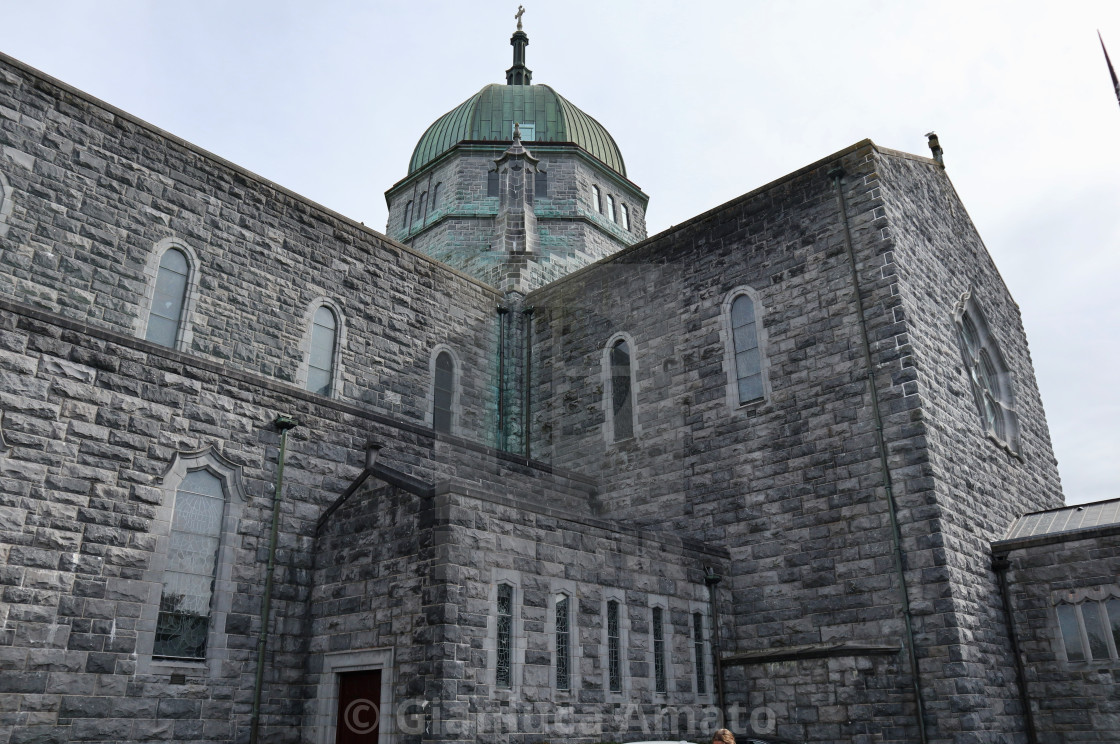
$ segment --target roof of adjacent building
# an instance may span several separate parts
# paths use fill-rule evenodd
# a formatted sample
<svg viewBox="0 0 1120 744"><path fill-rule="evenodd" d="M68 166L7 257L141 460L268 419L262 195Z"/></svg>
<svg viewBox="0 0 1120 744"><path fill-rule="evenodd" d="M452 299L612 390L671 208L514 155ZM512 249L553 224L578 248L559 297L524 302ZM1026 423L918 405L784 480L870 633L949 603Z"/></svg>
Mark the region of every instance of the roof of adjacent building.
<svg viewBox="0 0 1120 744"><path fill-rule="evenodd" d="M514 85L490 84L433 123L419 140L411 159L409 169L410 175L436 159L460 142L473 141L508 143L513 141L513 126L515 122L521 124L526 142L574 143L616 172L625 177L626 173L624 162L615 140L600 123L561 96L547 85ZM533 125L535 130L531 137L524 134L525 125Z"/></svg>
<svg viewBox="0 0 1120 744"><path fill-rule="evenodd" d="M1120 525L1120 499L1111 500L1072 506L1028 514L1020 517L1012 524L1007 534L1003 539L1005 541L1073 532L1114 525Z"/></svg>

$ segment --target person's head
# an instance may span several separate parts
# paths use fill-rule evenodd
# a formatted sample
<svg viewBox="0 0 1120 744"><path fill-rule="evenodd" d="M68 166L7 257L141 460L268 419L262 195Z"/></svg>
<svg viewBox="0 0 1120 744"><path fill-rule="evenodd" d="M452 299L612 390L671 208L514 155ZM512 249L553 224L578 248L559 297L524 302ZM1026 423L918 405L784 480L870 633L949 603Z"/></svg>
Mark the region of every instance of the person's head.
<svg viewBox="0 0 1120 744"><path fill-rule="evenodd" d="M723 728L714 732L711 744L735 744L735 738L733 734L730 730Z"/></svg>

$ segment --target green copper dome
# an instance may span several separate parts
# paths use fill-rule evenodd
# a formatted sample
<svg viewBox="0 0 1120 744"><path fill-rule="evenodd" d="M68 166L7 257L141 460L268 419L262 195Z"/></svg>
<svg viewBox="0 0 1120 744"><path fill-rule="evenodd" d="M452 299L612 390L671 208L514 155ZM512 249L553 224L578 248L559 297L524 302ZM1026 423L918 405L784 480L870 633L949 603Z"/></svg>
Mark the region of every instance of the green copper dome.
<svg viewBox="0 0 1120 744"><path fill-rule="evenodd" d="M621 175L626 176L624 161L614 140L601 124L545 85L513 85L491 84L440 118L427 129L415 149L410 162L409 174L416 172L462 141L477 141L507 143L513 141L513 124L520 123L522 138L527 142L574 143Z"/></svg>

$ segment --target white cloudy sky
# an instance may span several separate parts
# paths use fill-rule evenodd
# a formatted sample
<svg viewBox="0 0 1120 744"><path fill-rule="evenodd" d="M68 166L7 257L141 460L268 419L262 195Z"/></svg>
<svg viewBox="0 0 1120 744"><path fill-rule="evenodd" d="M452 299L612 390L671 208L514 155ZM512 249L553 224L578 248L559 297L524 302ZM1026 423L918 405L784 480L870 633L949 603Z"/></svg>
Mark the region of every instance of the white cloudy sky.
<svg viewBox="0 0 1120 744"><path fill-rule="evenodd" d="M1096 35L1099 28L1120 65L1120 2L803 0L730 2L530 0L525 17L534 82L550 84L605 125L619 141L631 178L650 195L649 232L656 232L867 137L884 146L926 154L925 131L938 130L951 176L1022 310L1069 502L1120 497L1120 386L1112 379L1120 363L1116 342L1120 333L1120 113ZM386 214L383 191L404 175L414 143L430 122L489 82L504 82L517 2L285 2L0 0L0 50L337 211L383 230Z"/></svg>

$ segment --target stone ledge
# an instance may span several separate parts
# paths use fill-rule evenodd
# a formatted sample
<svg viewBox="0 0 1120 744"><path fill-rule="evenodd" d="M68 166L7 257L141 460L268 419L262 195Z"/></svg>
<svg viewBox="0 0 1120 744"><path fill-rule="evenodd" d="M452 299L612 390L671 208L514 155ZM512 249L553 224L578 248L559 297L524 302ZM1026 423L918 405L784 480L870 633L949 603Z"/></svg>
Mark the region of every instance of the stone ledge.
<svg viewBox="0 0 1120 744"><path fill-rule="evenodd" d="M721 663L725 666L742 666L776 662L826 658L884 655L900 654L902 650L901 644L890 645L884 644L862 644L846 642L840 642L786 647L747 652L721 658Z"/></svg>

